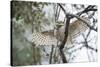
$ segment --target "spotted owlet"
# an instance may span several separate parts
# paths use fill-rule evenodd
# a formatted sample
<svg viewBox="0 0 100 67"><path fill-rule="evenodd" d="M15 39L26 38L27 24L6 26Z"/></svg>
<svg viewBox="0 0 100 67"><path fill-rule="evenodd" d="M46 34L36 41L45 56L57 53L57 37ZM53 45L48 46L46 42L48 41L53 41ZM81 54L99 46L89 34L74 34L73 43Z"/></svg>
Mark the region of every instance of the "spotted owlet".
<svg viewBox="0 0 100 67"><path fill-rule="evenodd" d="M64 38L65 25L61 23L59 23L57 24L56 25L58 29L56 31L52 30L46 31L41 32L33 33L32 38L32 42L36 45L57 45L58 40L59 42L63 42L62 41ZM71 23L70 23L68 31L69 31L68 34L68 36L67 43L71 41L73 39L77 37L82 33L88 28L86 24L81 21L77 20L75 21Z"/></svg>

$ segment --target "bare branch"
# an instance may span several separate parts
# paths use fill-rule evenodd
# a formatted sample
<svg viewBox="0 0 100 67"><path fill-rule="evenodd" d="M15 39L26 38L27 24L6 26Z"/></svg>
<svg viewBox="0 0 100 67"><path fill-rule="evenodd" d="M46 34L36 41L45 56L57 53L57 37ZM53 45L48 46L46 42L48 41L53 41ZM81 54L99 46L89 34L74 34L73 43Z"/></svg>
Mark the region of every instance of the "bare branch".
<svg viewBox="0 0 100 67"><path fill-rule="evenodd" d="M97 49L94 48L88 45L88 43L87 39L91 31L90 29L87 35L87 37L84 37L83 35L83 37L85 41L84 40L84 45L85 47L90 49L96 52L97 52Z"/></svg>
<svg viewBox="0 0 100 67"><path fill-rule="evenodd" d="M76 14L76 15L80 15L79 16L84 13L86 13L90 11L97 11L97 9L92 8L96 6L89 5L89 6L82 11Z"/></svg>
<svg viewBox="0 0 100 67"><path fill-rule="evenodd" d="M98 50L92 47L87 44L85 44L85 47L90 49L96 52L98 51Z"/></svg>
<svg viewBox="0 0 100 67"><path fill-rule="evenodd" d="M50 56L49 64L50 63L51 65L52 61L52 56L54 49L54 45L52 45Z"/></svg>
<svg viewBox="0 0 100 67"><path fill-rule="evenodd" d="M64 8L59 4L58 4L64 12L66 16L67 20L66 21L65 31L65 35L64 39L61 44L60 47L60 51L63 63L67 63L66 57L65 56L63 52L63 49L66 43L68 35L68 31L70 20L70 16L66 15L66 12Z"/></svg>

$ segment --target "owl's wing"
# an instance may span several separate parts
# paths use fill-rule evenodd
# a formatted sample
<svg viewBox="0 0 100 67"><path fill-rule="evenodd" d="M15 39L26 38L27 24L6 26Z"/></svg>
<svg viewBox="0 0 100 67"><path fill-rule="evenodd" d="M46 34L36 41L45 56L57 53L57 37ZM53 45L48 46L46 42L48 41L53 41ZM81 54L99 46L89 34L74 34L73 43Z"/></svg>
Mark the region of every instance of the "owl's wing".
<svg viewBox="0 0 100 67"><path fill-rule="evenodd" d="M33 36L32 41L32 42L37 45L57 45L57 40L59 41L63 41L64 37L65 33L64 35L65 27L61 27L56 33L59 35L54 36L54 32L52 31L47 31L34 33L33 34L32 38ZM73 41L71 40L77 37L81 34L88 28L86 24L81 21L77 20L76 21L70 24L69 29L68 35L67 44L69 42L70 44L70 41ZM56 39L56 38L57 38L58 39Z"/></svg>
<svg viewBox="0 0 100 67"><path fill-rule="evenodd" d="M69 29L69 35L73 38L75 38L84 32L89 28L86 24L79 20L74 21L76 22L70 24ZM90 24L90 20L84 17L81 19L85 19L83 20L85 21L89 24Z"/></svg>
<svg viewBox="0 0 100 67"><path fill-rule="evenodd" d="M76 20L75 22L70 24L69 29L69 36L72 36L70 37L75 38L84 32L86 32L84 31L88 29L88 26L84 23L82 21Z"/></svg>
<svg viewBox="0 0 100 67"><path fill-rule="evenodd" d="M32 42L36 45L56 45L57 43L57 39L56 38L53 34L53 32L49 31L51 32L46 31L45 32L41 32L33 33L32 37L33 35Z"/></svg>

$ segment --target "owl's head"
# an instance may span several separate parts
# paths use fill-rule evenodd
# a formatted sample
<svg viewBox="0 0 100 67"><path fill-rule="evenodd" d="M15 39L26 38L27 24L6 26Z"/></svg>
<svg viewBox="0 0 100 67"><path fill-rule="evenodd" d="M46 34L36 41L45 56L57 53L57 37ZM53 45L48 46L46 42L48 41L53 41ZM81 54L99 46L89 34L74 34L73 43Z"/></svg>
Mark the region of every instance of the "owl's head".
<svg viewBox="0 0 100 67"><path fill-rule="evenodd" d="M64 23L61 21L59 21L55 23L56 29L58 29L62 27L63 25L64 27Z"/></svg>

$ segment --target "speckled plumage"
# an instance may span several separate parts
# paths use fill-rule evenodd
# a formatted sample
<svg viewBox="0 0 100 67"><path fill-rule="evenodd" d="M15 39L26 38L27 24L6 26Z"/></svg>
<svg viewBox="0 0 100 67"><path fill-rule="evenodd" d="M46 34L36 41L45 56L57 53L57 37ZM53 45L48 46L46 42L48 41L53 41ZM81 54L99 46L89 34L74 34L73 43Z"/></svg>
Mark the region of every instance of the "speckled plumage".
<svg viewBox="0 0 100 67"><path fill-rule="evenodd" d="M63 26L59 27L59 28L55 33L54 30L47 31L34 33L33 34L32 42L37 45L57 45L57 41L58 41L62 42L64 38L64 36L65 26ZM88 28L86 24L81 21L77 20L75 21L71 23L70 22L69 28L67 43L68 43L73 39L80 35L81 34ZM56 33L56 35L53 34Z"/></svg>

